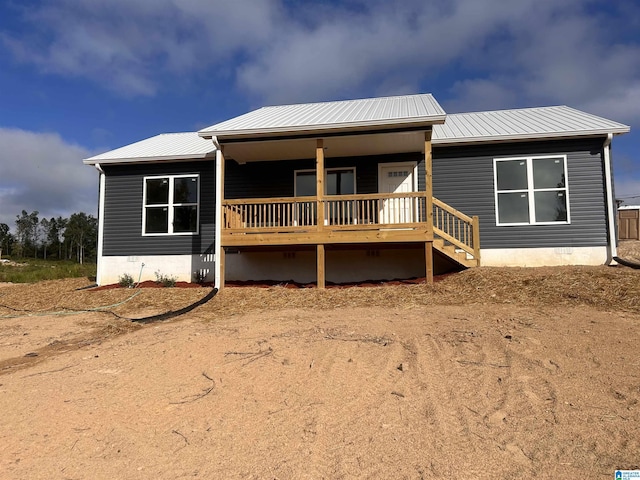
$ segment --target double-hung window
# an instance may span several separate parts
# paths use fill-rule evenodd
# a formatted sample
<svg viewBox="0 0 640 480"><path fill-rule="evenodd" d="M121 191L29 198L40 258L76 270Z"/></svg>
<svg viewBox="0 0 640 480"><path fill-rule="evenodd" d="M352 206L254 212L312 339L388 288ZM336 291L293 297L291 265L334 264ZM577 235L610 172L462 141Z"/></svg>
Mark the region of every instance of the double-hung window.
<svg viewBox="0 0 640 480"><path fill-rule="evenodd" d="M143 192L144 199L143 206L143 235L174 235L198 234L199 202L199 175L171 175L169 176L145 177Z"/></svg>
<svg viewBox="0 0 640 480"><path fill-rule="evenodd" d="M497 225L558 224L566 224L570 222L567 176L567 160L565 155L557 156L544 156L498 159L494 159L494 172L495 198Z"/></svg>

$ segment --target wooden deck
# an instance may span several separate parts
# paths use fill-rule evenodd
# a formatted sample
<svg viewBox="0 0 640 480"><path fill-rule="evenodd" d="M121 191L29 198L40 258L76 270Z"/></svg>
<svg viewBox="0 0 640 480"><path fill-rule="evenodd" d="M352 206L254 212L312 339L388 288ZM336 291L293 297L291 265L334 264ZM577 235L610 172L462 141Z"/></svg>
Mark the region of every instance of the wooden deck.
<svg viewBox="0 0 640 480"><path fill-rule="evenodd" d="M426 191L401 193L329 196L319 200L315 197L266 198L252 199L224 200L222 206L223 216L222 243L224 247L291 245L305 245L434 242L432 247L465 266L476 266L479 262L479 230L477 218L469 217L433 197L428 203ZM432 210L429 216L429 205Z"/></svg>

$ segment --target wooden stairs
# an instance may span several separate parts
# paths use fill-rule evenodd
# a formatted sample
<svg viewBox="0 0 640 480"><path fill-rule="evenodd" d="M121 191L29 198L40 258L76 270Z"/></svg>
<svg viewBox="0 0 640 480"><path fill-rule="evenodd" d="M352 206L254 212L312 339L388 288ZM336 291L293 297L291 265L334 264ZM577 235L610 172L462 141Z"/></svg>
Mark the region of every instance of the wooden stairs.
<svg viewBox="0 0 640 480"><path fill-rule="evenodd" d="M477 259L472 255L463 250L458 248L451 244L447 243L441 238L434 238L433 245L434 249L465 268L470 268L479 266L479 259Z"/></svg>
<svg viewBox="0 0 640 480"><path fill-rule="evenodd" d="M465 268L480 266L479 217L470 217L434 197L433 202L433 231L434 235L433 248Z"/></svg>

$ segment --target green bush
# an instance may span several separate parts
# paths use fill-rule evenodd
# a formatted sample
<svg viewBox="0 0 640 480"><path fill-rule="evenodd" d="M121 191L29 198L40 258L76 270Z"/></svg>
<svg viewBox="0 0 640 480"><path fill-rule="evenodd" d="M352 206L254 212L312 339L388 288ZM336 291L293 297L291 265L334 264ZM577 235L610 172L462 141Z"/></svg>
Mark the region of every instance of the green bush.
<svg viewBox="0 0 640 480"><path fill-rule="evenodd" d="M122 275L119 278L118 284L122 287L128 288L132 288L134 286L135 282L133 278L130 274L126 273Z"/></svg>
<svg viewBox="0 0 640 480"><path fill-rule="evenodd" d="M164 286L165 287L174 287L176 283L177 279L174 277L168 276L160 273L160 271L156 271L155 274L156 278L156 282Z"/></svg>

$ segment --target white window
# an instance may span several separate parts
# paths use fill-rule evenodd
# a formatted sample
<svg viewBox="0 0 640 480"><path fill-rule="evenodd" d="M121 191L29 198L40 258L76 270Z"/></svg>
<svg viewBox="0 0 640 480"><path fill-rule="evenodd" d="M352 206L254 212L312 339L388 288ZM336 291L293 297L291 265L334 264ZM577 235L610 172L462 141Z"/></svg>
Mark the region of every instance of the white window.
<svg viewBox="0 0 640 480"><path fill-rule="evenodd" d="M145 177L143 191L143 235L189 235L198 233L199 203L199 175L172 175L169 176Z"/></svg>
<svg viewBox="0 0 640 480"><path fill-rule="evenodd" d="M497 225L558 224L566 224L570 223L566 156L539 156L516 158L494 159L494 176L496 215Z"/></svg>

